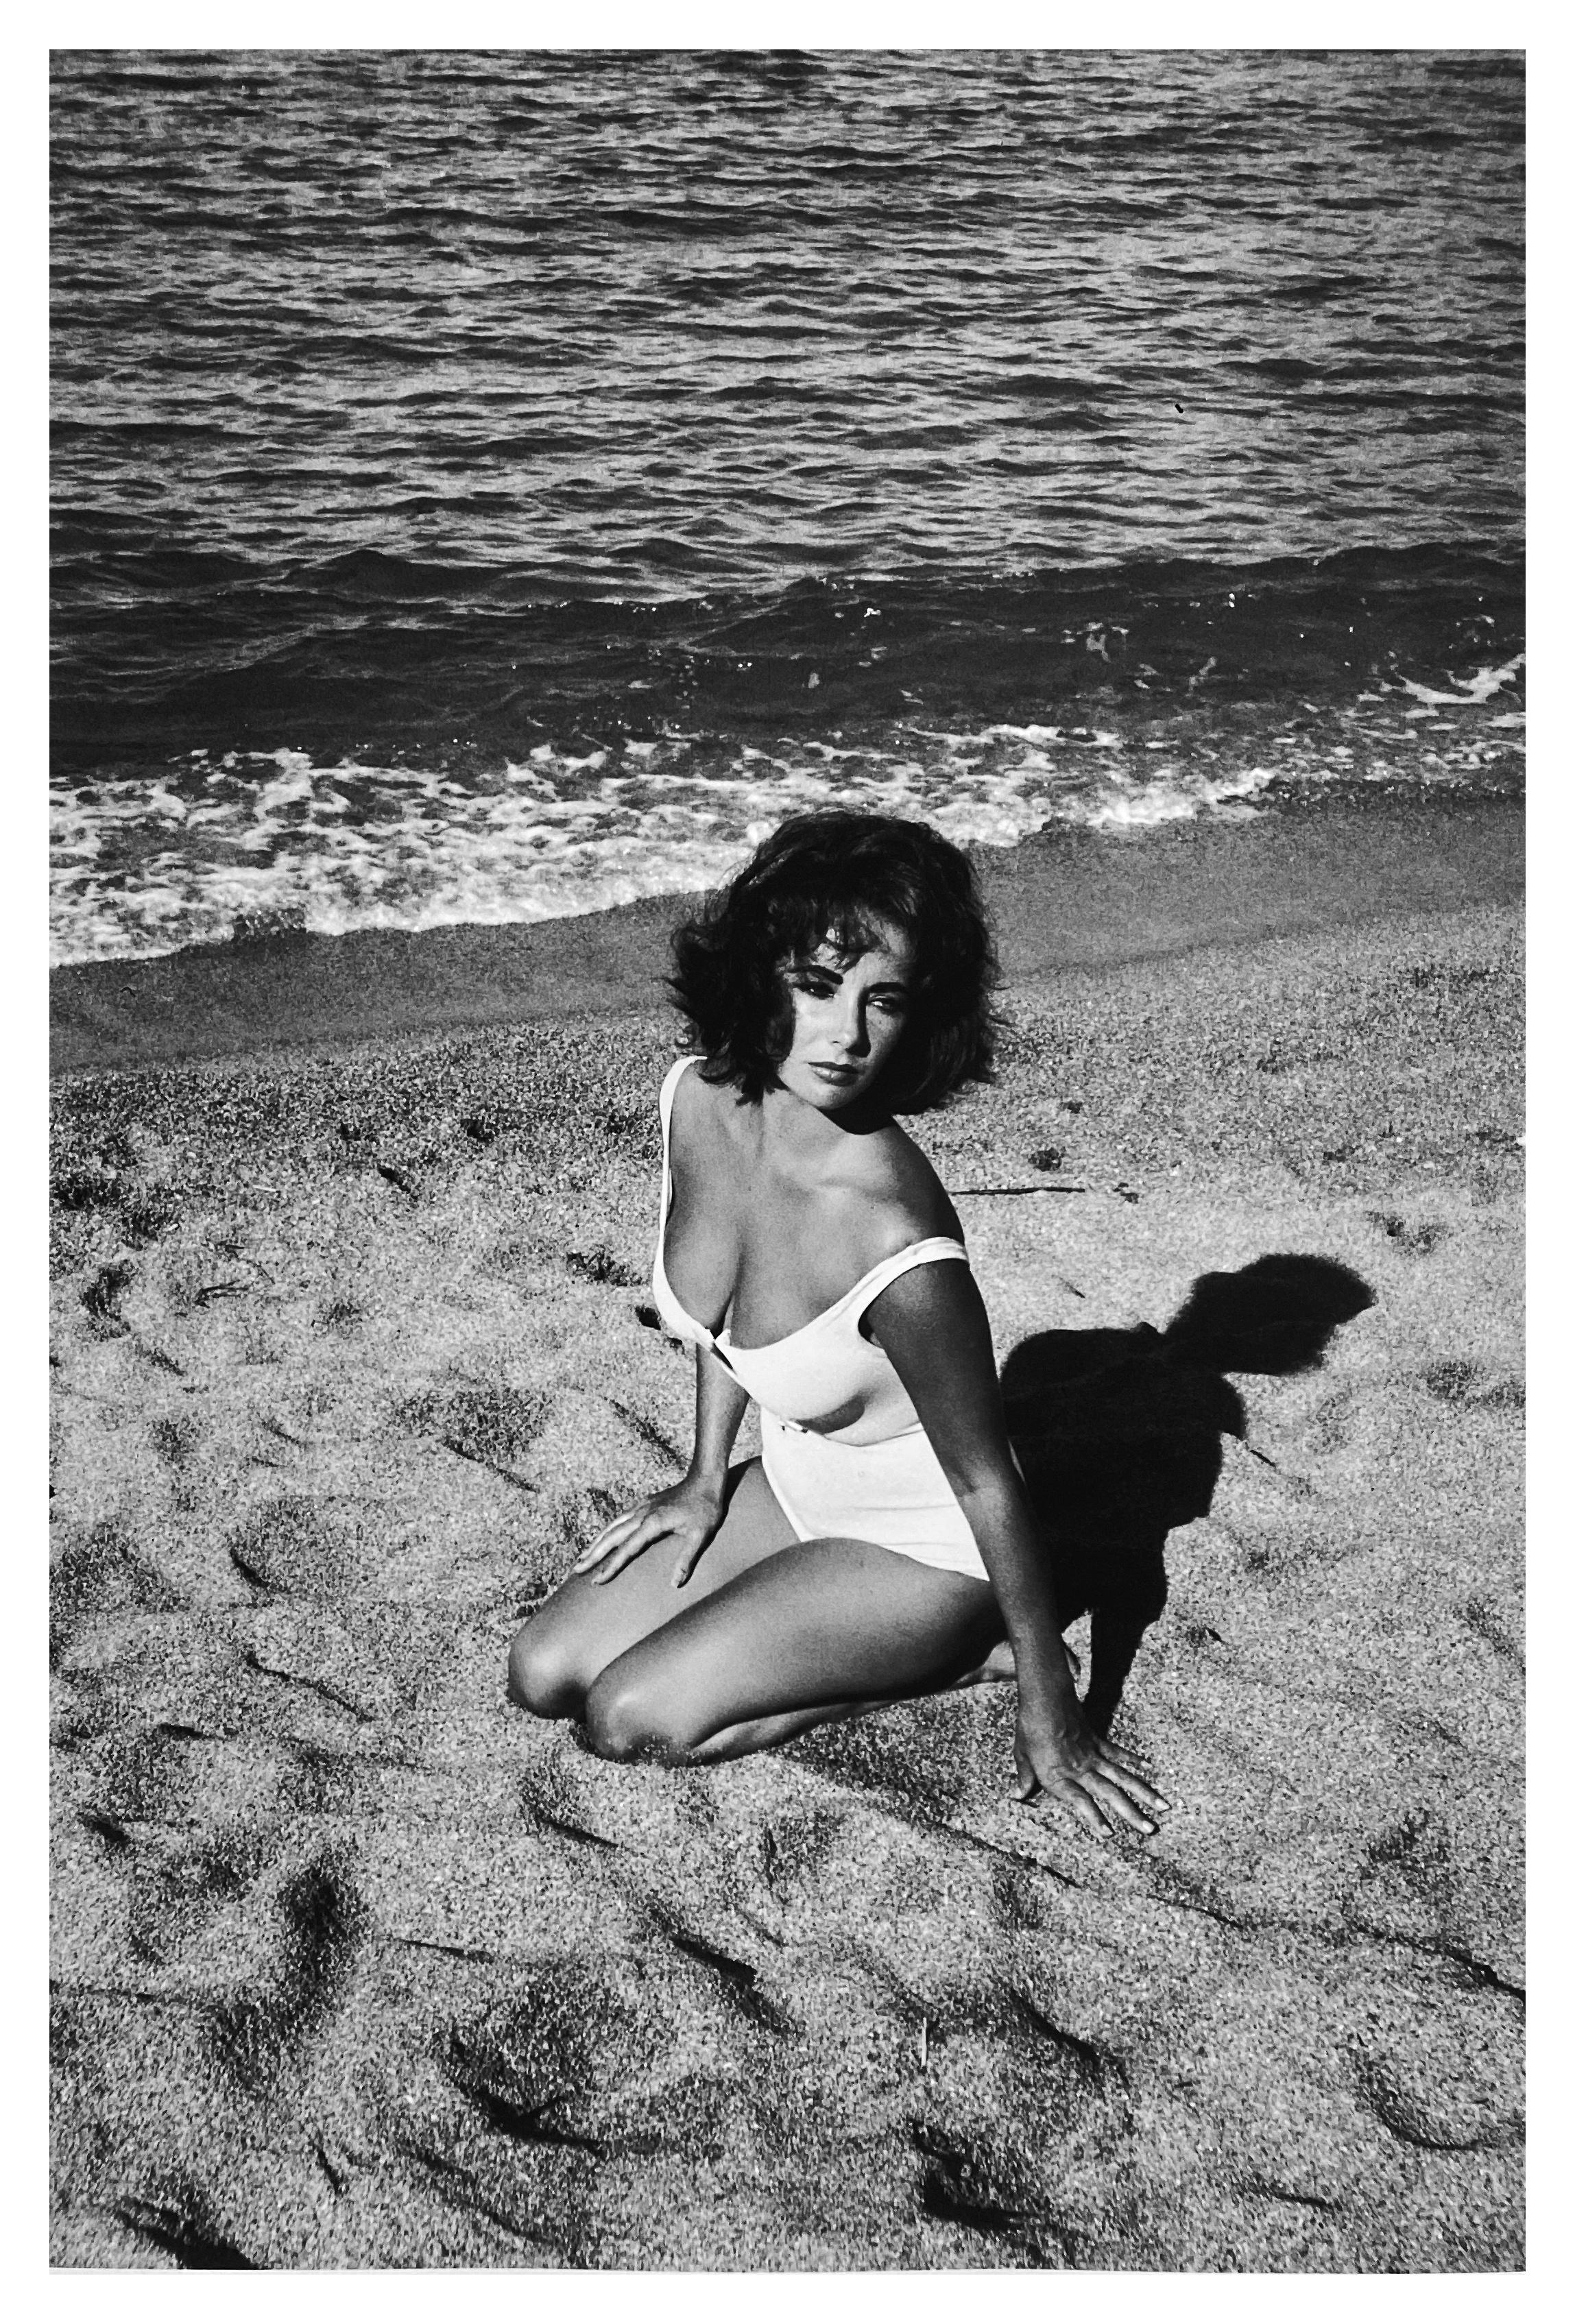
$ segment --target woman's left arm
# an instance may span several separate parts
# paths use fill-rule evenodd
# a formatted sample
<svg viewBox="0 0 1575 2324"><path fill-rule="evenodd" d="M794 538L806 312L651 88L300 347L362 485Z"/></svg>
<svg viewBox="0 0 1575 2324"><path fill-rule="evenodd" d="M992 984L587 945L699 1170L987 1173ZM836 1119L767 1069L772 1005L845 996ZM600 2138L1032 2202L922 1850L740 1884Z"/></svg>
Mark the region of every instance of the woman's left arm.
<svg viewBox="0 0 1575 2324"><path fill-rule="evenodd" d="M996 1596L1014 1654L1018 1691L1016 1756L1020 1799L1038 1790L1059 1800L1096 1833L1120 1822L1148 1835L1167 1804L1118 1751L1094 1732L1084 1718L1065 1658L1050 1566L1010 1448L986 1309L973 1275L961 1262L940 1260L913 1268L893 1280L866 1312L869 1329L894 1366L972 1531Z"/></svg>

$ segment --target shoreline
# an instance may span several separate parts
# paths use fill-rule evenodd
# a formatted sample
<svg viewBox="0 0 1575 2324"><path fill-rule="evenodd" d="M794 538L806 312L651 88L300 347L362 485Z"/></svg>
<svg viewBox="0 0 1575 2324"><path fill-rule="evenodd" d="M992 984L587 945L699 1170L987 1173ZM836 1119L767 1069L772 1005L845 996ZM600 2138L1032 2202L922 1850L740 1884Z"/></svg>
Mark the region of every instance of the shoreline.
<svg viewBox="0 0 1575 2324"><path fill-rule="evenodd" d="M996 927L1005 988L1051 972L1138 963L1217 945L1321 933L1402 915L1519 901L1524 884L1524 801L1439 790L1404 795L1351 793L1288 805L1248 819L1208 818L1113 834L1055 825L1005 849L971 848ZM51 973L51 1074L65 1076L471 1030L530 1020L659 1011L669 933L696 896L653 898L607 911L528 923L324 936L293 934L138 959L66 965Z"/></svg>

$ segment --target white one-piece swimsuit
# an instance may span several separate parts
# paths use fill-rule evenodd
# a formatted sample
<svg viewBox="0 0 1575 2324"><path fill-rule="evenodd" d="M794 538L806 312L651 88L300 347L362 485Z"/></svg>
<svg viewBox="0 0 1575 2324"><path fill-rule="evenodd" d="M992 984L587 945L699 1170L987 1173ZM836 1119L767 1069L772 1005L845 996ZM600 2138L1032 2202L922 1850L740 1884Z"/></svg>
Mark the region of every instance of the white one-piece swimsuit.
<svg viewBox="0 0 1575 2324"><path fill-rule="evenodd" d="M913 1243L881 1261L820 1315L784 1338L756 1349L736 1346L726 1327L715 1334L687 1314L672 1292L664 1266L665 1231L672 1202L671 1118L676 1084L696 1058L683 1056L672 1065L660 1093L664 1168L652 1285L658 1312L672 1333L715 1355L759 1406L764 1472L784 1514L801 1541L830 1536L866 1540L930 1565L988 1578L959 1504L888 1356L858 1331L863 1313L891 1281L913 1267L944 1261L968 1264L965 1247L953 1238L933 1237Z"/></svg>

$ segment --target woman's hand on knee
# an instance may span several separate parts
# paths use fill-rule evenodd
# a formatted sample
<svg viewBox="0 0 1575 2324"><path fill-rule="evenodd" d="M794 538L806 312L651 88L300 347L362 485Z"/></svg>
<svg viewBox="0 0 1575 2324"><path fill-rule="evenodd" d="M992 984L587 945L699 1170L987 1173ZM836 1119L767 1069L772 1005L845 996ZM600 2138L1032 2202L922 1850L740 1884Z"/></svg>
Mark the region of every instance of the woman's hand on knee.
<svg viewBox="0 0 1575 2324"><path fill-rule="evenodd" d="M600 1533L572 1567L573 1574L589 1573L594 1583L605 1583L649 1547L668 1541L678 1552L672 1577L675 1589L686 1582L702 1554L721 1526L727 1506L726 1481L690 1477L649 1498L615 1520Z"/></svg>

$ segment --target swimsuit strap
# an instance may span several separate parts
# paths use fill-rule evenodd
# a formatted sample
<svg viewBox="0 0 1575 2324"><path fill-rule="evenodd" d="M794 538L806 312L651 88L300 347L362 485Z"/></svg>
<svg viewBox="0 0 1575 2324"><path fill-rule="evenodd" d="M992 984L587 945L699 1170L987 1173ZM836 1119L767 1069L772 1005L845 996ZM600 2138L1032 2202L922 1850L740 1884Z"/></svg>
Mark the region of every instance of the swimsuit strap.
<svg viewBox="0 0 1575 2324"><path fill-rule="evenodd" d="M896 1277L919 1266L950 1259L968 1263L967 1250L959 1240L944 1237L931 1237L906 1246L878 1264L838 1305L848 1308L851 1320L857 1322L877 1296Z"/></svg>
<svg viewBox="0 0 1575 2324"><path fill-rule="evenodd" d="M660 1211L653 1268L653 1287L656 1295L658 1307L672 1329L680 1328L673 1319L678 1317L697 1343L718 1354L714 1335L684 1310L668 1279L665 1264L665 1236L672 1194L671 1161L671 1117L675 1090L684 1072L699 1060L694 1053L679 1056L665 1076L658 1096L662 1143L662 1162Z"/></svg>
<svg viewBox="0 0 1575 2324"><path fill-rule="evenodd" d="M687 1069L700 1061L697 1053L687 1053L677 1056L665 1076L659 1093L659 1107L663 1136L664 1153L669 1140L672 1111L676 1086Z"/></svg>
<svg viewBox="0 0 1575 2324"><path fill-rule="evenodd" d="M658 1236L659 1254L663 1245L667 1214L671 1204L672 1181L670 1155L672 1111L677 1085L686 1070L699 1060L693 1052L678 1056L664 1078L659 1095L659 1108L662 1143L662 1177L661 1219Z"/></svg>

